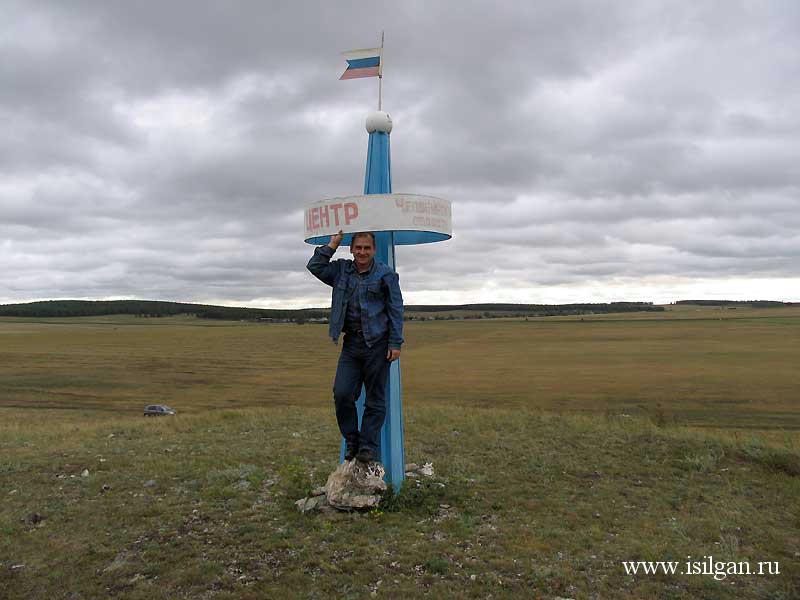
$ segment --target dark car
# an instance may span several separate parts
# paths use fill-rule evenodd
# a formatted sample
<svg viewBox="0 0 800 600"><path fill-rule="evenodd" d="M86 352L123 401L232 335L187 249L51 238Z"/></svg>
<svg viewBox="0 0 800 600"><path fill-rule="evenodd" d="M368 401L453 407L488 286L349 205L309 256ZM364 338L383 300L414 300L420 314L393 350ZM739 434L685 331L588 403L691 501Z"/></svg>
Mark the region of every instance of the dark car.
<svg viewBox="0 0 800 600"><path fill-rule="evenodd" d="M165 405L147 405L144 410L144 416L158 416L175 415L176 411L169 407Z"/></svg>

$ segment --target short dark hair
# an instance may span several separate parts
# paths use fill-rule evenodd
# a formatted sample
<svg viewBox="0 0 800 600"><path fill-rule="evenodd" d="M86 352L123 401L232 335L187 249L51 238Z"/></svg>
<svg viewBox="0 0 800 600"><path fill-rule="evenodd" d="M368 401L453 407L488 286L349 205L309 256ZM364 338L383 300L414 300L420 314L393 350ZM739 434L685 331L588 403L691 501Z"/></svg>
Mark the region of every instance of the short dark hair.
<svg viewBox="0 0 800 600"><path fill-rule="evenodd" d="M356 238L361 237L370 237L372 240L373 249L377 247L374 233L370 232L357 232L352 235L351 242L351 247L355 242Z"/></svg>

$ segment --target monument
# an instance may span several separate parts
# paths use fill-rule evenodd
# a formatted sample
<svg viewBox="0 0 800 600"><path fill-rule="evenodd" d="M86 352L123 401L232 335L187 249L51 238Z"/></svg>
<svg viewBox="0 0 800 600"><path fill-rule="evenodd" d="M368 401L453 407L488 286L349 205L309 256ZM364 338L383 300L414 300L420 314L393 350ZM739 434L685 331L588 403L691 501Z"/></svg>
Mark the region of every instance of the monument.
<svg viewBox="0 0 800 600"><path fill-rule="evenodd" d="M344 53L349 66L340 79L349 79L378 76L379 82L379 110L368 114L365 126L369 135L363 195L322 200L310 204L305 211L305 242L314 245L323 245L341 229L345 235L341 245L349 245L353 232L372 231L377 239L375 259L398 271L395 258L395 247L399 245L413 245L447 240L452 236L451 205L449 201L436 197L392 192L390 149L390 136L393 125L390 115L381 110L382 96L381 86L383 62L383 40L381 47ZM387 405L386 419L382 428L380 457L385 470L385 479L398 494L404 480L405 468L400 359L391 363L387 385L386 401ZM357 404L359 424L363 416L365 392L363 388ZM343 460L346 442L342 438L339 461Z"/></svg>

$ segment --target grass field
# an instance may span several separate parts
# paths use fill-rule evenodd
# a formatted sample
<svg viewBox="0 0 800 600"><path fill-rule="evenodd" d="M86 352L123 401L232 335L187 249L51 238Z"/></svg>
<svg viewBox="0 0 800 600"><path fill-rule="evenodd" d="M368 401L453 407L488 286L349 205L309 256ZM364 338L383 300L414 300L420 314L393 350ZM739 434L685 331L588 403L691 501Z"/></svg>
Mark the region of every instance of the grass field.
<svg viewBox="0 0 800 600"><path fill-rule="evenodd" d="M656 415L683 425L791 430L800 429L800 308L724 311L717 308L681 307L665 312L563 319L555 318L408 323L403 361L404 406L461 406L465 408L516 408L571 413L581 412ZM215 408L274 406L327 406L338 349L328 340L325 325L218 323L191 318L138 319L130 316L37 321L0 318L0 410L59 409L77 413L79 419L138 413L144 404L163 401L188 414Z"/></svg>
<svg viewBox="0 0 800 600"><path fill-rule="evenodd" d="M433 461L438 476L419 485L409 480L395 502L365 515L302 516L292 502L323 481L339 456L330 390L337 354L322 325L216 323L186 318L140 319L121 317L50 320L0 319L0 598L404 598L421 596L463 598L800 598L800 342L800 309L675 308L664 313L586 317L408 323L402 365L407 461ZM627 575L622 560L686 560L687 555L723 561L779 561L781 575L731 575L720 581L709 575ZM144 404L168 403L180 412L173 419L143 419Z"/></svg>

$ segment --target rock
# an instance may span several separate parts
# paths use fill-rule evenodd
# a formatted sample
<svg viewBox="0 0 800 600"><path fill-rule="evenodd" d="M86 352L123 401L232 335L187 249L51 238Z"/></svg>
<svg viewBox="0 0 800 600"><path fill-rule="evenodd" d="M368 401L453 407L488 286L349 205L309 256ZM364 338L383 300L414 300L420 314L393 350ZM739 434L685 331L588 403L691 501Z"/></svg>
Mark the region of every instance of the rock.
<svg viewBox="0 0 800 600"><path fill-rule="evenodd" d="M326 494L326 490L325 486L321 486L316 488L311 492L311 496L319 496L324 495Z"/></svg>
<svg viewBox="0 0 800 600"><path fill-rule="evenodd" d="M33 526L40 527L44 526L44 520L48 517L40 513L33 512L26 515L19 520L28 525Z"/></svg>
<svg viewBox="0 0 800 600"><path fill-rule="evenodd" d="M25 516L21 521L29 525L36 525L42 522L46 517L36 512L32 512Z"/></svg>
<svg viewBox="0 0 800 600"><path fill-rule="evenodd" d="M129 557L129 553L124 550L117 554L111 563L105 567L102 571L105 573L117 571L125 567L128 562Z"/></svg>
<svg viewBox="0 0 800 600"><path fill-rule="evenodd" d="M440 505L436 513L432 519L434 523L439 523L446 519L452 518L453 514L449 510L449 505ZM444 506L448 506L448 508L443 508ZM492 526L493 530L497 528Z"/></svg>
<svg viewBox="0 0 800 600"><path fill-rule="evenodd" d="M152 488L156 486L156 481L154 480L149 480L144 483L144 487L147 488Z"/></svg>
<svg viewBox="0 0 800 600"><path fill-rule="evenodd" d="M370 463L366 465L354 460L342 462L330 475L325 486L327 493L327 501L333 507L342 510L347 510L373 507L378 505L387 487L383 479L385 472L384 468L378 463Z"/></svg>
<svg viewBox="0 0 800 600"><path fill-rule="evenodd" d="M107 484L103 484L103 485L101 488L101 492L107 492L113 489L111 485Z"/></svg>
<svg viewBox="0 0 800 600"><path fill-rule="evenodd" d="M433 477L434 473L433 464L430 462L424 464L422 468L419 469L419 473L427 477Z"/></svg>
<svg viewBox="0 0 800 600"><path fill-rule="evenodd" d="M89 471L88 469L84 469L81 473L81 477L88 477L89 475Z"/></svg>
<svg viewBox="0 0 800 600"><path fill-rule="evenodd" d="M295 504L297 507L299 512L304 513L308 513L313 511L324 512L332 511L325 495L320 495L318 496L310 496L296 501Z"/></svg>
<svg viewBox="0 0 800 600"><path fill-rule="evenodd" d="M405 465L405 471L408 472L413 472L417 471L419 467L416 463L409 463Z"/></svg>

